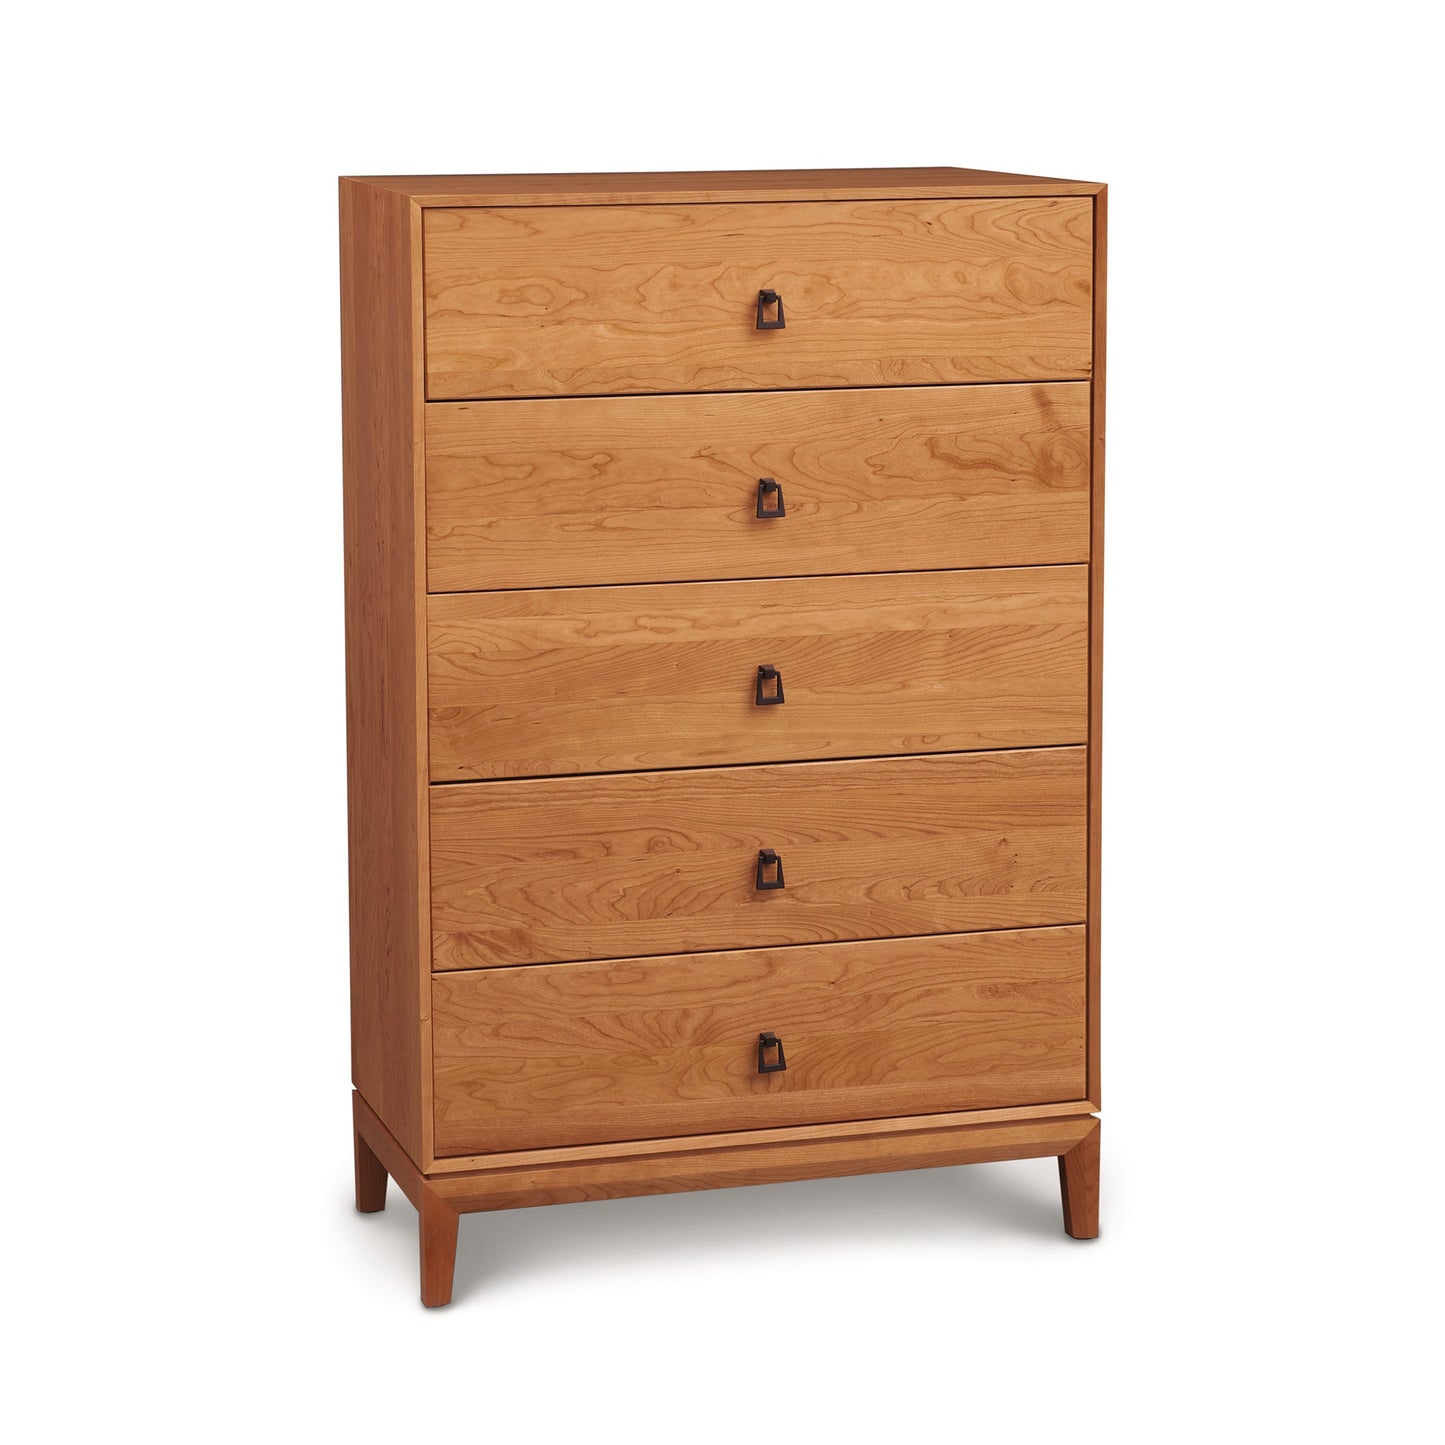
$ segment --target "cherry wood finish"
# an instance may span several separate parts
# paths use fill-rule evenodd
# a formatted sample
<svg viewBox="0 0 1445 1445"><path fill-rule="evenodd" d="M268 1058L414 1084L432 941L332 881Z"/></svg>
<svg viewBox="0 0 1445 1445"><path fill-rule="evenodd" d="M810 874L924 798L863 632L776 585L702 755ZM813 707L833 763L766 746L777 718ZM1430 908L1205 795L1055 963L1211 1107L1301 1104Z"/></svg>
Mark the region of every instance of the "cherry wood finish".
<svg viewBox="0 0 1445 1445"><path fill-rule="evenodd" d="M1089 1116L971 1125L967 1115L954 1115L954 1124L885 1136L833 1137L687 1153L643 1154L622 1160L450 1174L428 1181L428 1187L463 1212L759 1184L1037 1157L1061 1156L1098 1124Z"/></svg>
<svg viewBox="0 0 1445 1445"><path fill-rule="evenodd" d="M454 969L1082 922L1085 917L1085 749L1062 748L869 760L432 786L433 966ZM786 886L776 890L757 889L758 854L765 848L781 854Z"/></svg>
<svg viewBox="0 0 1445 1445"><path fill-rule="evenodd" d="M941 1113L747 1130L732 1130L694 1135L678 1135L610 1143L494 1151L468 1155L442 1156L433 1161L427 1177L434 1178L439 1174L565 1162L583 1162L651 1154L689 1153L714 1149L731 1149L754 1143L776 1143L832 1137L857 1139L957 1125L966 1113L968 1123L1032 1122L1044 1118L1070 1118L1091 1112L1088 1102L1077 1100L994 1109L951 1110Z"/></svg>
<svg viewBox="0 0 1445 1445"><path fill-rule="evenodd" d="M704 391L1087 378L1091 367L1092 289L1092 204L1086 197L972 200L427 210L424 222L427 398L431 399ZM759 292L770 287L783 296L785 329L757 329Z"/></svg>
<svg viewBox="0 0 1445 1445"><path fill-rule="evenodd" d="M388 1177L385 1167L366 1142L359 1130L354 1130L354 1155L356 1208L360 1213L380 1212L385 1206L387 1182Z"/></svg>
<svg viewBox="0 0 1445 1445"><path fill-rule="evenodd" d="M426 412L428 584L432 592L1087 562L1089 553L1090 386L1077 383L871 389L430 404ZM785 517L757 517L758 485L766 477L782 486Z"/></svg>
<svg viewBox="0 0 1445 1445"><path fill-rule="evenodd" d="M433 1307L451 1302L458 1227L458 1205L435 1188L414 1164L407 1151L357 1091L353 1096L353 1134L358 1167L358 1210L372 1213L384 1209L386 1177L390 1176L417 1210L422 1304ZM368 1177L363 1200L361 1171L364 1158ZM379 1185L372 1176L377 1165L383 1170Z"/></svg>
<svg viewBox="0 0 1445 1445"><path fill-rule="evenodd" d="M1100 1125L1096 1118L1085 1136L1058 1160L1065 1230L1070 1236L1079 1239L1094 1239L1099 1233L1099 1205Z"/></svg>
<svg viewBox="0 0 1445 1445"><path fill-rule="evenodd" d="M424 1186L419 1211L419 1236L422 1303L430 1308L451 1303L459 1223L459 1211L440 1193L429 1186Z"/></svg>
<svg viewBox="0 0 1445 1445"><path fill-rule="evenodd" d="M346 691L353 1080L414 1156L430 1157L431 1079L424 985L428 964L427 879L422 406L419 348L420 212L402 197L342 181L340 190Z"/></svg>
<svg viewBox="0 0 1445 1445"><path fill-rule="evenodd" d="M1084 936L1082 928L1042 929L441 974L434 980L435 1136L440 1154L581 1143L1076 1099L1084 1090ZM764 1030L782 1039L786 1069L759 1073L759 1036Z"/></svg>
<svg viewBox="0 0 1445 1445"><path fill-rule="evenodd" d="M418 1211L423 1303L450 1301L460 1212L1002 1159L1056 1156L1067 1232L1098 1234L1102 611L1106 190L1092 183L943 168L904 171L350 178L341 183L343 432L356 1204L364 1214L384 1208L389 1177ZM750 694L758 664L780 667L788 701L758 709ZM782 292L788 326L756 330L757 290ZM788 1069L757 1072L757 1033L779 1035ZM778 849L786 886L756 889L759 848ZM759 477L780 483L787 516L756 517Z"/></svg>
<svg viewBox="0 0 1445 1445"><path fill-rule="evenodd" d="M428 638L431 777L440 781L1084 743L1088 726L1088 571L1082 566L462 594L430 598ZM759 677L762 664L775 668L780 680Z"/></svg>
<svg viewBox="0 0 1445 1445"><path fill-rule="evenodd" d="M1093 345L1094 380L1091 389L1092 481L1091 490L1089 668L1088 897L1089 1082L1088 1097L1096 1110L1102 1106L1101 1073L1101 934L1102 774L1104 560L1104 510L1107 212L1107 190L1101 187L1095 198L1093 263L1095 267Z"/></svg>
<svg viewBox="0 0 1445 1445"><path fill-rule="evenodd" d="M1096 183L954 167L918 167L643 173L500 174L456 176L380 176L351 178L358 183L397 194L422 207L677 204L721 202L947 198L955 197L1096 195L1101 189Z"/></svg>
<svg viewBox="0 0 1445 1445"><path fill-rule="evenodd" d="M356 1127L418 1209L423 1256L423 1303L433 1306L450 1302L459 1214L636 1196L1054 1156L1062 1161L1098 1130L1098 1120L1086 1114L1015 1121L972 1122L968 1114L949 1115L948 1122L932 1121L888 1135L829 1133L666 1152L645 1152L585 1160L563 1158L422 1177L364 1101L358 1101Z"/></svg>

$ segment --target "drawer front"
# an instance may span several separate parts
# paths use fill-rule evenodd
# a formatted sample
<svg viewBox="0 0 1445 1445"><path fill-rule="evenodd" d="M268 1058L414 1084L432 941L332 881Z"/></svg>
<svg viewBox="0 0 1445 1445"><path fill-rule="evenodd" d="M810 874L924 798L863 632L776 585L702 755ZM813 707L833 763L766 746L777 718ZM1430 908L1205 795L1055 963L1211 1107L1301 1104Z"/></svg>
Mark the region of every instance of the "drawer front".
<svg viewBox="0 0 1445 1445"><path fill-rule="evenodd" d="M430 399L736 390L1088 378L1091 369L1092 201L1087 197L1008 199L426 210L423 218L427 394ZM776 291L782 299L784 328L759 330L759 292Z"/></svg>
<svg viewBox="0 0 1445 1445"><path fill-rule="evenodd" d="M434 978L432 1019L436 1149L444 1155L1067 1101L1085 1097L1085 957L1083 928L1071 927L458 973ZM759 1073L759 1035L776 1035L760 1056L773 1071Z"/></svg>
<svg viewBox="0 0 1445 1445"><path fill-rule="evenodd" d="M428 605L430 767L436 781L1082 743L1087 735L1088 568L1077 566L433 596Z"/></svg>
<svg viewBox="0 0 1445 1445"><path fill-rule="evenodd" d="M1075 923L1086 919L1084 747L894 759L437 785L430 788L433 966L450 969ZM762 859L766 849L778 855L782 871Z"/></svg>
<svg viewBox="0 0 1445 1445"><path fill-rule="evenodd" d="M427 582L432 592L721 578L738 578L1086 562L1089 548L1089 386L1072 384L872 389L792 393L445 403L426 408ZM764 477L781 489L759 497Z"/></svg>

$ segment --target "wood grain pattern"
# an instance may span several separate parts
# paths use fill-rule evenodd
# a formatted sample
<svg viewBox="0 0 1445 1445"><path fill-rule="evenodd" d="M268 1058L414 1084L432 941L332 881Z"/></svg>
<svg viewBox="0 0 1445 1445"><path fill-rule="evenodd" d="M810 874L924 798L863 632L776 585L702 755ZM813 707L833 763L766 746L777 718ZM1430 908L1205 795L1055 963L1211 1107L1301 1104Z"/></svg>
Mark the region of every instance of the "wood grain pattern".
<svg viewBox="0 0 1445 1445"><path fill-rule="evenodd" d="M694 1190L1061 1155L1072 1149L1097 1121L1086 1117L975 1125L942 1126L888 1136L825 1137L774 1144L752 1144L735 1149L637 1156L612 1160L443 1175L428 1181L437 1194L462 1213Z"/></svg>
<svg viewBox="0 0 1445 1445"><path fill-rule="evenodd" d="M1075 923L1084 921L1085 761L1082 747L889 759L432 786L433 964L448 969ZM786 887L775 892L754 889L758 851L778 849L785 865Z"/></svg>
<svg viewBox="0 0 1445 1445"><path fill-rule="evenodd" d="M420 214L405 198L342 181L340 192L347 744L353 1081L415 1160L429 1161L431 1069L422 1023L430 1000L421 983L428 968L424 604L424 503L419 346Z"/></svg>
<svg viewBox="0 0 1445 1445"><path fill-rule="evenodd" d="M429 210L424 213L427 383L429 399L893 385L915 383L1080 379L1090 375L1092 202L1086 196L1019 199ZM755 330L756 301L761 288L775 288L785 298L786 330Z"/></svg>
<svg viewBox="0 0 1445 1445"><path fill-rule="evenodd" d="M1100 1123L1094 1119L1092 1128L1073 1148L1058 1159L1065 1232L1076 1239L1094 1239L1099 1234Z"/></svg>
<svg viewBox="0 0 1445 1445"><path fill-rule="evenodd" d="M491 589L1087 562L1089 539L1089 385L1076 383L871 389L763 394L718 394L431 404L426 415L428 584L433 592ZM757 518L758 480L778 479L787 505L783 519Z"/></svg>
<svg viewBox="0 0 1445 1445"><path fill-rule="evenodd" d="M421 206L580 205L837 200L879 198L938 198L984 196L1091 195L1099 189L1097 183L955 167L915 167L911 168L856 168L646 173L496 174L452 176L378 176L354 178L369 185L393 190Z"/></svg>
<svg viewBox="0 0 1445 1445"><path fill-rule="evenodd" d="M1094 265L1095 269L1093 342L1094 376L1091 388L1091 499L1089 684L1088 879L1089 1098L1096 1110L1102 1106L1101 1069L1101 898L1102 833L1104 550L1106 299L1107 257L1107 190L1101 187L1095 199Z"/></svg>
<svg viewBox="0 0 1445 1445"><path fill-rule="evenodd" d="M438 781L1084 743L1088 733L1088 570L1078 566L446 595L428 600L430 775ZM783 682L782 704L757 706L758 667L775 666Z"/></svg>
<svg viewBox="0 0 1445 1445"><path fill-rule="evenodd" d="M424 1299L450 1299L458 1212L1036 1155L1058 1156L1065 1227L1077 1238L1097 1234L1099 1074L1106 189L1090 183L931 168L903 171L386 178L342 181L341 218L353 1023L357 1207L381 1209L391 1177L418 1209ZM988 752L1008 694L1015 724L1064 676L1046 631L1000 645L1008 620L977 626L987 574L932 595L930 579L986 567L1003 589L1013 566L1087 582L1087 704L1063 746ZM782 665L789 704L728 717L718 669L760 637L801 649ZM534 765L623 769L616 774L428 784L428 687L439 722L467 714L456 756L479 777ZM945 970L998 936L1072 940L1072 973ZM756 1076L752 1022L743 1066L724 1034L760 1003L789 1014L787 1073ZM515 1131L438 1160L432 1148L437 1076L452 1125ZM798 669L825 660L839 705L800 724ZM629 687L642 657L671 690L632 698L654 734L627 733ZM759 475L782 480L790 515L774 523L753 517ZM783 291L789 327L758 333L753 309L760 286ZM758 847L782 853L788 887L763 894L752 887ZM793 751L748 752L747 726L794 726ZM448 1002L440 1076L432 1063L432 984ZM881 761L794 761L845 748L910 750ZM431 313L440 387L427 407L424 320ZM503 593L511 603L442 598L430 619L426 591ZM977 729L979 690L998 684L998 715ZM729 613L725 602L781 588L784 599ZM973 1099L1029 1097L1030 1103L955 1108L955 1087ZM1054 601L1018 595L1034 629ZM922 711L885 721L885 696ZM430 625L444 640L428 679Z"/></svg>
<svg viewBox="0 0 1445 1445"><path fill-rule="evenodd" d="M439 1155L598 1142L933 1111L1053 1102L1077 1097L1084 1087L1084 929L1061 928L440 974L434 979L435 1137ZM757 1072L758 1038L763 1029L777 1034L786 1053L786 1071Z"/></svg>

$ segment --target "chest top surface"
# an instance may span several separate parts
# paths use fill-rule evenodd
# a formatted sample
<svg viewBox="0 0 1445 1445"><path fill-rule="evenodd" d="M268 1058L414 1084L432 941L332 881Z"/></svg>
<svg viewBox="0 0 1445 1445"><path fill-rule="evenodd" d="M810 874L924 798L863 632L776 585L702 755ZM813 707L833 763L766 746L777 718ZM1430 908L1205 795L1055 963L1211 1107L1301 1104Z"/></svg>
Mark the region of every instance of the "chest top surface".
<svg viewBox="0 0 1445 1445"><path fill-rule="evenodd" d="M936 198L1048 195L1095 195L1104 187L1094 182L952 167L913 167L620 173L500 174L346 177L342 179L406 196L422 207L703 203L711 201L822 200L885 198Z"/></svg>

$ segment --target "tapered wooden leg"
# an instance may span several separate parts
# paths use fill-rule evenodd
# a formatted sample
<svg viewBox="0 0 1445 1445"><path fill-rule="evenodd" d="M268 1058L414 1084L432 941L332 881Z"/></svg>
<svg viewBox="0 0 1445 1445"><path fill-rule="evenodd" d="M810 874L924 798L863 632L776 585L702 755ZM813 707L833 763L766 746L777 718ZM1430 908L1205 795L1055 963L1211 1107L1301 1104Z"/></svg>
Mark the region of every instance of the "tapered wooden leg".
<svg viewBox="0 0 1445 1445"><path fill-rule="evenodd" d="M1088 1134L1067 1153L1058 1158L1065 1233L1076 1239L1092 1239L1098 1236L1100 1146L1100 1125L1096 1122Z"/></svg>
<svg viewBox="0 0 1445 1445"><path fill-rule="evenodd" d="M354 1128L355 1184L357 1210L361 1212L375 1212L383 1210L385 1206L388 1176L385 1168L362 1136L359 1130Z"/></svg>
<svg viewBox="0 0 1445 1445"><path fill-rule="evenodd" d="M455 1257L460 1215L423 1184L419 1221L421 1279L421 1297L424 1305L431 1307L449 1304L452 1298Z"/></svg>

